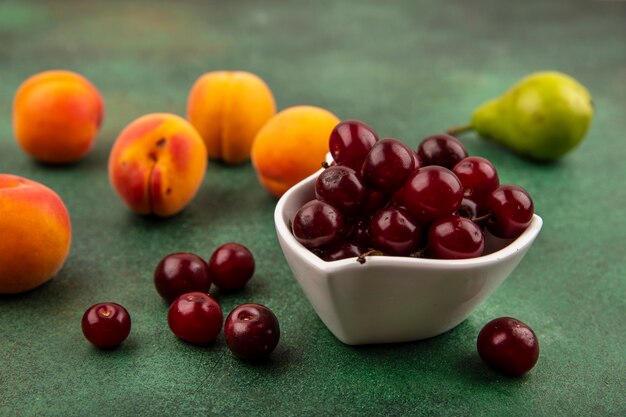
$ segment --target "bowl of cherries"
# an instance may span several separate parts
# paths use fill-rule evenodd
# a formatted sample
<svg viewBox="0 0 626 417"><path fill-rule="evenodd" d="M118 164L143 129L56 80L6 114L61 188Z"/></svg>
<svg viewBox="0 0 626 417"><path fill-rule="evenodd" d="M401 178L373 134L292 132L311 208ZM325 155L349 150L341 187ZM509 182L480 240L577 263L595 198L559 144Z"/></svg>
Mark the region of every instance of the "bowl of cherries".
<svg viewBox="0 0 626 417"><path fill-rule="evenodd" d="M412 341L433 337L453 328L467 318L510 274L525 255L541 229L542 219L534 213L534 205L528 192L516 185L500 184L495 167L486 159L469 155L461 142L449 135L436 135L425 138L414 151L398 139L388 138L380 139L371 127L361 121L345 120L336 126L329 137L329 156L320 170L291 188L278 201L275 211L275 225L280 245L293 274L321 320L339 340L350 345Z"/></svg>

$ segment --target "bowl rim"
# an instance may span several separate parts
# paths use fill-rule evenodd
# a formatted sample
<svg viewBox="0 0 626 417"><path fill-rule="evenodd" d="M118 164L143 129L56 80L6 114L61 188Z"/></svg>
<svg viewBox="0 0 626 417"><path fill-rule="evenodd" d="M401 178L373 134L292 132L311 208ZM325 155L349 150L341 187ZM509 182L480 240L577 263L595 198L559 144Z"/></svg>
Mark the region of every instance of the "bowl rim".
<svg viewBox="0 0 626 417"><path fill-rule="evenodd" d="M483 266L493 264L505 260L532 243L542 227L543 221L539 215L534 214L530 224L523 233L504 247L489 254L474 258L448 260L394 256L370 256L365 263L385 267L409 267L421 266L436 269L457 270ZM322 168L299 182L282 195L275 206L274 215L275 228L279 238L295 252L298 256L316 269L327 273L350 268L364 267L364 265L356 262L354 258L350 258L333 261L324 261L296 240L283 215L287 203L307 188L313 185Z"/></svg>

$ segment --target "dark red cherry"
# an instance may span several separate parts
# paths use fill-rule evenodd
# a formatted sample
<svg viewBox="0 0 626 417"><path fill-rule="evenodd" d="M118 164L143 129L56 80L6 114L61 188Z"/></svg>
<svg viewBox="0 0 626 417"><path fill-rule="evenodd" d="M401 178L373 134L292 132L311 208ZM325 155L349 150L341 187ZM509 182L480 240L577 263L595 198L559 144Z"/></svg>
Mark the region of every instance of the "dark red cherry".
<svg viewBox="0 0 626 417"><path fill-rule="evenodd" d="M453 172L441 166L426 166L412 173L407 179L403 187L394 197L399 205L406 208L413 218L421 222L428 222L453 213L459 208L463 198L463 189L461 183Z"/></svg>
<svg viewBox="0 0 626 417"><path fill-rule="evenodd" d="M179 338L192 344L203 345L215 340L221 330L223 317L220 305L208 294L197 292L191 292L180 296L172 303L168 311L168 324L172 332Z"/></svg>
<svg viewBox="0 0 626 417"><path fill-rule="evenodd" d="M292 228L294 236L301 244L308 248L317 248L330 245L341 240L346 232L344 218L342 214L339 210L328 204L317 200L312 200L301 207L296 213L292 222Z"/></svg>
<svg viewBox="0 0 626 417"><path fill-rule="evenodd" d="M451 169L460 161L464 158L468 156L466 149L460 141L454 137L446 134L436 134L428 137L422 140L418 147L418 155L423 166L438 165L446 168Z"/></svg>
<svg viewBox="0 0 626 417"><path fill-rule="evenodd" d="M466 218L454 215L450 215L435 221L431 226L428 233L428 245L431 255L437 259L465 259L478 257L482 255L484 248L484 237L480 227L470 220Z"/></svg>
<svg viewBox="0 0 626 417"><path fill-rule="evenodd" d="M487 229L495 236L507 239L515 238L522 234L532 220L534 212L534 206L531 198L527 191L517 185L504 184L495 189L492 193L488 195L485 205L492 215L487 225Z"/></svg>
<svg viewBox="0 0 626 417"><path fill-rule="evenodd" d="M354 169L344 166L333 166L326 169L318 176L315 186L315 190L316 198L329 204L340 210L344 215L349 216L353 215L359 212L366 206L369 196L368 191Z"/></svg>
<svg viewBox="0 0 626 417"><path fill-rule="evenodd" d="M322 250L319 255L323 260L328 262L333 261L350 258L355 258L367 251L367 247L357 245L353 243L347 242L342 242L327 249Z"/></svg>
<svg viewBox="0 0 626 417"><path fill-rule="evenodd" d="M378 140L376 132L369 126L361 121L353 120L347 120L339 123L332 131L329 140L329 149L332 157L338 164L351 168L357 172L360 172L365 157L372 147Z"/></svg>
<svg viewBox="0 0 626 417"><path fill-rule="evenodd" d="M195 291L208 293L211 285L211 280L208 274L206 262L197 255L190 253L173 253L164 257L157 266L154 273L154 284L159 294L170 303L179 296L185 293Z"/></svg>
<svg viewBox="0 0 626 417"><path fill-rule="evenodd" d="M480 357L492 368L512 376L520 376L531 370L535 365L539 356L539 346L537 336L529 326L518 320L508 317L502 317L493 320L486 324L480 332L477 339L477 347Z"/></svg>
<svg viewBox="0 0 626 417"><path fill-rule="evenodd" d="M126 309L120 305L115 303L106 302L96 304L87 309L82 318L81 325L84 336L92 344L100 348L112 348L117 346L123 342L129 335L131 327L131 319Z"/></svg>
<svg viewBox="0 0 626 417"><path fill-rule="evenodd" d="M499 183L498 175L494 166L486 159L481 157L471 156L464 159L457 163L452 170L457 176L463 185L464 191L464 197L469 198L476 202L479 206L483 207L485 199L492 191L498 187Z"/></svg>
<svg viewBox="0 0 626 417"><path fill-rule="evenodd" d="M399 140L391 138L386 138L377 142L366 156L362 169L362 176L365 183L368 187L378 192L389 195L399 189L407 178L416 168L412 150Z"/></svg>
<svg viewBox="0 0 626 417"><path fill-rule="evenodd" d="M417 250L422 238L421 228L419 224L403 209L395 207L390 207L378 211L372 218L370 226L370 242L372 247L389 255L406 256Z"/></svg>
<svg viewBox="0 0 626 417"><path fill-rule="evenodd" d="M256 360L261 359L267 356L274 350L278 343L280 338L280 329L278 320L272 311L268 308L259 304L250 303L240 305L231 312L226 319L224 327L224 333L226 342L229 349L239 358L245 360Z"/></svg>
<svg viewBox="0 0 626 417"><path fill-rule="evenodd" d="M210 278L218 288L228 290L234 290L243 288L252 277L255 270L255 260L248 248L238 243L231 242L222 245L214 251L208 263L208 270Z"/></svg>

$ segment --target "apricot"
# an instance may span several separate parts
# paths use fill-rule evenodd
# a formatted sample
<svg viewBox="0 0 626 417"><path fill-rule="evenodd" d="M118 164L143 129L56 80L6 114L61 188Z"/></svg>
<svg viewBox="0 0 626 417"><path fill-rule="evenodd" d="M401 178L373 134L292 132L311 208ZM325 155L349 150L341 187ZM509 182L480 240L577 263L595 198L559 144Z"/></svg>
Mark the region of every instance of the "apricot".
<svg viewBox="0 0 626 417"><path fill-rule="evenodd" d="M338 117L326 110L318 107L308 106L295 106L282 111L269 120L257 134L253 144L251 155L253 164L260 182L270 193L279 197L292 186L321 168L321 164L329 150L329 137L332 130L339 122Z"/></svg>
<svg viewBox="0 0 626 417"><path fill-rule="evenodd" d="M206 149L201 137L189 122L178 116L166 113L155 113L143 116L129 124L120 134L116 140L109 157L109 178L114 189L131 210L140 214L154 214L161 217L171 216L183 210L195 196L205 175L208 162Z"/></svg>
<svg viewBox="0 0 626 417"><path fill-rule="evenodd" d="M230 164L239 164L249 159L253 140L258 131L275 113L275 103L272 93L266 83L260 78L252 73L240 71L216 71L207 73L198 78L190 90L187 107L187 116L193 126L199 131L205 142L209 157Z"/></svg>
<svg viewBox="0 0 626 417"><path fill-rule="evenodd" d="M22 83L18 89L13 102L13 124L15 137L18 143L25 152L35 159L47 163L59 164L75 162L85 156L91 149L101 126L104 110L104 102L98 90L84 77L76 73L63 70L51 70L34 75Z"/></svg>
<svg viewBox="0 0 626 417"><path fill-rule="evenodd" d="M0 173L0 294L14 294L30 290L39 286L53 278L62 269L70 249L72 232L69 214L61 198L51 189L37 182L13 175Z"/></svg>

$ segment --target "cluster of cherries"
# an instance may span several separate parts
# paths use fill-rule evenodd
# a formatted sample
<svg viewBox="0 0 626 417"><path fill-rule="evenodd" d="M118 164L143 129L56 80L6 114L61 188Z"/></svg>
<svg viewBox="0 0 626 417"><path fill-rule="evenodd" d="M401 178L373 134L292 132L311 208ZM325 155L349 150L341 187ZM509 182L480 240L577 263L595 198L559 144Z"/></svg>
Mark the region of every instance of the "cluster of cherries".
<svg viewBox="0 0 626 417"><path fill-rule="evenodd" d="M280 333L278 320L271 310L262 305L253 303L242 304L233 309L224 322L221 307L217 301L208 294L212 284L224 291L242 289L254 274L255 262L252 253L243 245L236 243L228 243L219 247L206 263L200 256L190 253L173 253L163 258L156 268L154 275L154 283L158 292L170 305L167 318L170 329L178 337L186 342L198 345L205 345L214 341L219 334L224 323L224 334L227 346L238 357L245 360L255 360L268 356L278 344ZM125 308L115 303L100 303L88 308L82 319L82 330L86 339L96 346L102 348L111 348L119 345L129 336L131 325L130 316Z"/></svg>
<svg viewBox="0 0 626 417"><path fill-rule="evenodd" d="M296 213L292 221L292 231L298 241L327 262L356 256L362 262L366 253L400 256L432 257L438 259L463 259L481 256L485 246L484 230L504 240L518 237L531 222L534 211L532 199L524 189L515 185L500 185L496 169L487 159L468 155L464 145L453 136L442 134L427 137L420 143L416 152L397 139L387 138L380 140L373 129L362 121L348 120L340 123L333 129L329 139L329 149L334 161L321 172L315 183L315 199L304 204Z"/></svg>

